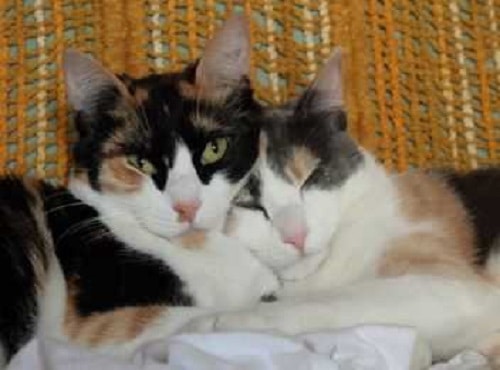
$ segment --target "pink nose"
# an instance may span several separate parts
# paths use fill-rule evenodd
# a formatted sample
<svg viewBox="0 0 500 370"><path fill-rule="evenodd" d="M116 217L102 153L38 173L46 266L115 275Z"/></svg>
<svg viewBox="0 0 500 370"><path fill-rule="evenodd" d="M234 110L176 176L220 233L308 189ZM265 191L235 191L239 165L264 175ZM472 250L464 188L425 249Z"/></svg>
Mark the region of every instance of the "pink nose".
<svg viewBox="0 0 500 370"><path fill-rule="evenodd" d="M303 252L307 233L305 230L301 230L293 233L283 238L283 241L288 244L290 244L298 250L298 251Z"/></svg>
<svg viewBox="0 0 500 370"><path fill-rule="evenodd" d="M194 221L197 212L201 204L197 199L193 201L183 201L179 202L174 205L174 210L178 213L180 222L188 222L190 223Z"/></svg>

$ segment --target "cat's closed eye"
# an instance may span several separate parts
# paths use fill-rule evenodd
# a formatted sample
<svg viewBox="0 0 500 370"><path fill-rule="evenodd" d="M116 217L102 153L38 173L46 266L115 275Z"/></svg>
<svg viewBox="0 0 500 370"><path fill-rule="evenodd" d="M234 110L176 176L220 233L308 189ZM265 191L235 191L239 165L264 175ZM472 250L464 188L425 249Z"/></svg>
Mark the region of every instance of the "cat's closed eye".
<svg viewBox="0 0 500 370"><path fill-rule="evenodd" d="M308 190L306 189L313 185L324 176L322 168L320 167L318 162L318 164L311 171L310 173L301 185L300 188L301 191Z"/></svg>
<svg viewBox="0 0 500 370"><path fill-rule="evenodd" d="M146 175L151 176L155 174L156 173L156 169L152 163L148 160L137 155L130 155L126 156L127 164L133 167Z"/></svg>
<svg viewBox="0 0 500 370"><path fill-rule="evenodd" d="M235 206L252 210L254 211L261 212L265 218L265 219L269 220L270 218L268 213L266 209L260 204L256 202L247 202L241 201L243 202L235 202Z"/></svg>
<svg viewBox="0 0 500 370"><path fill-rule="evenodd" d="M201 164L206 165L213 164L221 160L224 156L229 146L229 138L225 137L218 137L207 142L202 154L201 159Z"/></svg>

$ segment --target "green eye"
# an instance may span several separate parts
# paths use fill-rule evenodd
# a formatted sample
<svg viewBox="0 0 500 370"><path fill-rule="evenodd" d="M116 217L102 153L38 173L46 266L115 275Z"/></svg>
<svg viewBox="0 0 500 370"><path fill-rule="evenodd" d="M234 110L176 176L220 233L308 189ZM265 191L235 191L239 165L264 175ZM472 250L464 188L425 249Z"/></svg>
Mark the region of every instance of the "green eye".
<svg viewBox="0 0 500 370"><path fill-rule="evenodd" d="M222 137L221 138L217 138L208 142L205 147L201 159L201 164L204 165L212 164L217 162L223 158L228 146L229 141L228 138Z"/></svg>
<svg viewBox="0 0 500 370"><path fill-rule="evenodd" d="M151 176L155 174L156 170L153 164L149 161L136 155L128 155L126 158L128 164L133 167L137 169L146 175Z"/></svg>

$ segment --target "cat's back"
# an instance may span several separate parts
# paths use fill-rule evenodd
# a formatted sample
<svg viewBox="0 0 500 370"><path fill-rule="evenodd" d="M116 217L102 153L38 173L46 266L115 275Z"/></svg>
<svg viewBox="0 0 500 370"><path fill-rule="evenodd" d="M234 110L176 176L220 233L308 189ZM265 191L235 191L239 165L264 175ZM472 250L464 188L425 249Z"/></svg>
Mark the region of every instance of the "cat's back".
<svg viewBox="0 0 500 370"><path fill-rule="evenodd" d="M418 270L430 268L435 270L438 265L454 266L467 273L477 269L486 263L494 248L499 246L500 226L500 171L496 169L484 169L463 173L436 171L429 172L415 171L395 175L393 179L398 191L399 208L402 216L414 227L414 231L394 241L383 261L381 271L388 274L399 273L409 268ZM402 270L401 265L407 266Z"/></svg>
<svg viewBox="0 0 500 370"><path fill-rule="evenodd" d="M494 249L500 249L500 168L488 168L473 171L468 173L461 174L457 173L449 173L444 176L445 181L459 199L469 215L469 219L474 228L476 240L478 263L485 263L488 256Z"/></svg>

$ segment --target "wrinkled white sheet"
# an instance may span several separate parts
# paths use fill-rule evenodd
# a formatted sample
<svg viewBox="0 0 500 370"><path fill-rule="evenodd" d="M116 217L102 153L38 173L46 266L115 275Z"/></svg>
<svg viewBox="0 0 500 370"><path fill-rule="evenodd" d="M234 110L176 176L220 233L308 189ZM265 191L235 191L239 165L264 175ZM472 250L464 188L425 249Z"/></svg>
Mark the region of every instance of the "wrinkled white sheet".
<svg viewBox="0 0 500 370"><path fill-rule="evenodd" d="M344 330L330 331L291 337L246 332L236 333L188 334L175 336L171 338L149 344L138 350L130 361L124 361L66 344L44 339L34 339L23 348L9 365L8 370L100 370L293 370L399 370L428 369L430 361L430 355L428 347L418 339L413 330L408 328L375 326L362 326ZM475 352L464 352L446 364L433 365L432 370L479 370L488 369L485 358Z"/></svg>

